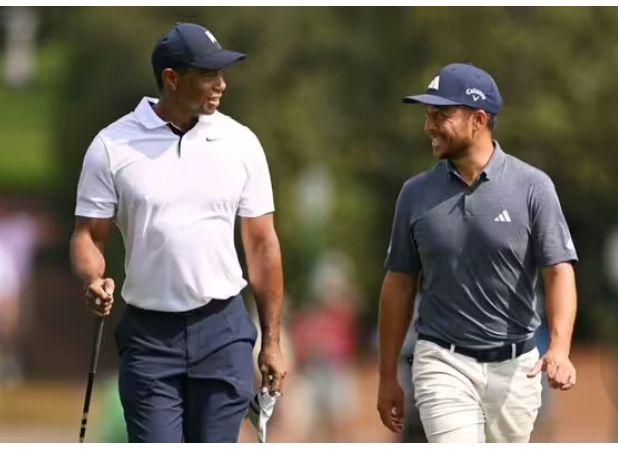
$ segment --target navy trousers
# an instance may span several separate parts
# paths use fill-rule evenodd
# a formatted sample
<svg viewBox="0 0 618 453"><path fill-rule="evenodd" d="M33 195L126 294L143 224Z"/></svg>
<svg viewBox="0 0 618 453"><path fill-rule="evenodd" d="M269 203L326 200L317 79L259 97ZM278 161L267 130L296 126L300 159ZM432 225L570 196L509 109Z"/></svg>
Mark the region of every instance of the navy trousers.
<svg viewBox="0 0 618 453"><path fill-rule="evenodd" d="M241 295L225 300L213 300L205 306L185 313L170 313L142 310L129 305L116 331L116 340L120 358L119 389L130 442L237 442L241 423L253 394L253 359L252 352L256 339L257 331L246 310Z"/></svg>

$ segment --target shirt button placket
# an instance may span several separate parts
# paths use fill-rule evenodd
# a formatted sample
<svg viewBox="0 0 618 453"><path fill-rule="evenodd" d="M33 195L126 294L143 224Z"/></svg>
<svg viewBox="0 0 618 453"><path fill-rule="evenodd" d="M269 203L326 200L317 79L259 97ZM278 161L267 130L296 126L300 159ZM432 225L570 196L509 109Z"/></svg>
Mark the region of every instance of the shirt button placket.
<svg viewBox="0 0 618 453"><path fill-rule="evenodd" d="M464 194L463 200L464 214L465 217L472 217L473 215L471 203L471 198L470 198L472 193L470 189L467 189L465 193Z"/></svg>

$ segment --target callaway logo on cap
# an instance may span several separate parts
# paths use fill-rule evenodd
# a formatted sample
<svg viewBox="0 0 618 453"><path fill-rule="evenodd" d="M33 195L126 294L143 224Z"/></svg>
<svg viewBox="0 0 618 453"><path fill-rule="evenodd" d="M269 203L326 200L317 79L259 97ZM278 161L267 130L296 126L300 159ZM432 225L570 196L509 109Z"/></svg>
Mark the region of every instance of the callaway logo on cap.
<svg viewBox="0 0 618 453"><path fill-rule="evenodd" d="M403 103L418 103L437 106L447 106L462 105L477 109L482 109L496 116L501 111L502 99L498 88L493 78L485 71L471 64L454 63L446 66L432 79L426 90L425 94L403 97Z"/></svg>

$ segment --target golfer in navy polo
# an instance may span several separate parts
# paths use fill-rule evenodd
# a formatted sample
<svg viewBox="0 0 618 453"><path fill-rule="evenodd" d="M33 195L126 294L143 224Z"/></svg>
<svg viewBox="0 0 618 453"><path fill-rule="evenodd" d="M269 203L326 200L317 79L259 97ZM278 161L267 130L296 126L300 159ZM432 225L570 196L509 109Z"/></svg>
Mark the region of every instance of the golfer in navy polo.
<svg viewBox="0 0 618 453"><path fill-rule="evenodd" d="M397 201L391 239L386 261L387 272L381 292L379 329L380 343L380 377L378 408L383 423L394 432L401 430L403 413L403 393L397 381L397 358L410 320L411 304L420 288L419 317L415 325L418 335L412 368L415 399L428 440L432 442L528 442L541 402L540 372L545 371L551 387L566 391L576 384L576 372L569 358L572 332L576 313L576 289L573 265L577 255L552 181L545 173L504 152L493 138L493 128L503 102L496 83L488 73L470 64L449 64L430 83L425 94L403 98L405 102L425 105L425 131L430 138L434 156L441 160L435 167L406 181ZM540 359L533 336L540 323L534 294L540 270L544 281L546 310L551 334L549 349Z"/></svg>
<svg viewBox="0 0 618 453"><path fill-rule="evenodd" d="M121 231L126 251L125 262L126 277L121 293L128 306L115 334L120 357L119 387L130 442L235 442L253 392L253 347L258 333L246 311L240 292L246 285L234 245L234 222L238 215L251 288L257 304L262 334L262 343L258 363L262 376L262 387L273 394L281 391L286 372L279 344L279 336L283 294L281 255L273 220L274 204L268 165L258 138L247 128L217 110L226 88L222 70L244 58L244 54L223 49L211 32L196 24L178 23L156 43L151 62L161 98L144 98L133 111L97 133L86 153L77 192L76 224L71 243L73 265L85 284L88 306L98 316L108 316L113 304L114 281L105 275L104 247L113 224Z"/></svg>

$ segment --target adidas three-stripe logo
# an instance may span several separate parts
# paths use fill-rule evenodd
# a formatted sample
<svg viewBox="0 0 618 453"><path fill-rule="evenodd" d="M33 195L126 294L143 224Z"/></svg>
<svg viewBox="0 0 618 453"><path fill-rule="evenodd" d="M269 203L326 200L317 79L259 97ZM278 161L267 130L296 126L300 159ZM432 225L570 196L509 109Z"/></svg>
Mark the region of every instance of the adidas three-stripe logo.
<svg viewBox="0 0 618 453"><path fill-rule="evenodd" d="M494 222L511 222L511 218L507 210L505 208L494 220Z"/></svg>

